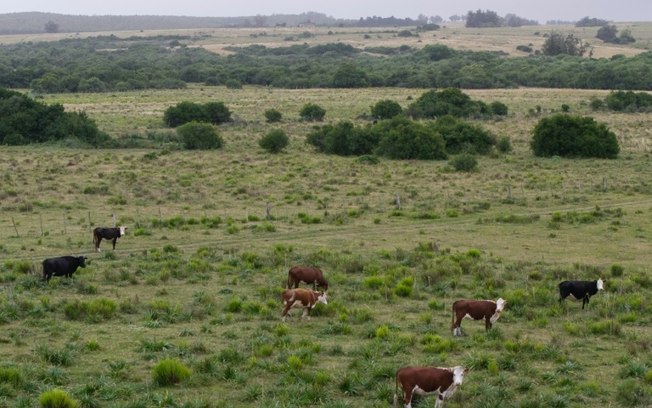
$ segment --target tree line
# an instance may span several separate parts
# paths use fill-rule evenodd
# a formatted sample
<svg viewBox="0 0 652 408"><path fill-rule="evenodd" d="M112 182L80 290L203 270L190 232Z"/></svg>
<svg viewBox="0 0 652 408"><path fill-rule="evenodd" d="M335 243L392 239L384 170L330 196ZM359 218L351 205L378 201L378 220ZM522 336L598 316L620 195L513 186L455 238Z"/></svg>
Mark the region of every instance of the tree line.
<svg viewBox="0 0 652 408"><path fill-rule="evenodd" d="M139 37L121 39L111 35L84 39L68 39L55 42L26 43L0 46L0 86L10 88L28 88L40 93L122 91L152 88L182 88L191 83L237 87L244 85L256 85L290 88L416 87L423 88L501 88L518 86L599 89L647 90L652 88L652 51L632 57L616 56L609 59L593 59L570 55L532 55L525 57L511 57L499 52L479 52L455 50L443 45L428 45L420 49L407 46L362 48L340 43L314 45L300 44L271 48L258 45L230 48L231 55L223 56L198 48L185 46L194 38L182 36ZM562 37L560 41L566 46L575 44Z"/></svg>

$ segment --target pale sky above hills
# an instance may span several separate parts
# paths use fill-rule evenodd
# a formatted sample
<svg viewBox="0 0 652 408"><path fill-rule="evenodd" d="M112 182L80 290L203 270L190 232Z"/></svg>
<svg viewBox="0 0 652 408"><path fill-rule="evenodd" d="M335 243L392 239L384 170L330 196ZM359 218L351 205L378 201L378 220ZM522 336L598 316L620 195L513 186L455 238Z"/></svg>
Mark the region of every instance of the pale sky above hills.
<svg viewBox="0 0 652 408"><path fill-rule="evenodd" d="M521 17L537 20L541 23L551 20L567 20L572 21L588 16L614 21L652 21L652 0L494 0L490 1L482 0L405 0L401 1L377 0L277 0L202 1L198 0L171 1L163 0L115 0L98 2L85 0L21 0L0 2L0 13L36 11L78 15L175 15L220 17L283 14L297 14L310 11L320 12L336 18L356 18L369 16L415 18L420 14L431 16L439 15L446 19L453 14L461 15L470 10L492 10L503 16L508 13L513 13Z"/></svg>

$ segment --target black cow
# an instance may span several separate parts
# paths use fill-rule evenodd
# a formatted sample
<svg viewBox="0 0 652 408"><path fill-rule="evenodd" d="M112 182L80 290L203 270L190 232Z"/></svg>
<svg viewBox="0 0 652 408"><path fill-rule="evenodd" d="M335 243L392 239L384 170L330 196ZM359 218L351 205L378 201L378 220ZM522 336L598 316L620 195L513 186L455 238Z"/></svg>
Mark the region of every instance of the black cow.
<svg viewBox="0 0 652 408"><path fill-rule="evenodd" d="M62 276L71 277L78 267L86 268L86 264L85 262L87 258L84 256L74 257L76 256L65 256L61 257L45 259L43 262L43 280L49 281L52 276Z"/></svg>
<svg viewBox="0 0 652 408"><path fill-rule="evenodd" d="M576 300L582 299L582 309L584 309L585 305L589 303L589 299L599 291L604 289L604 285L602 279L598 279L597 281L564 281L559 284L560 297L559 301L560 303L571 294Z"/></svg>
<svg viewBox="0 0 652 408"><path fill-rule="evenodd" d="M113 228L108 228L98 227L93 230L93 239L96 251L101 252L100 248L100 244L102 239L111 240L113 245L113 250L115 250L116 240L126 234L127 227L123 226Z"/></svg>

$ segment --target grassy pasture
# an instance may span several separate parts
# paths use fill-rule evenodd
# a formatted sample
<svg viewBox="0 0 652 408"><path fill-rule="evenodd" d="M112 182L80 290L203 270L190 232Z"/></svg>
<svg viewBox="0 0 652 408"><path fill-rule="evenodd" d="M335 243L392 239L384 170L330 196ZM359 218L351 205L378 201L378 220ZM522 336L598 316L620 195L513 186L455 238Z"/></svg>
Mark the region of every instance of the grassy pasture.
<svg viewBox="0 0 652 408"><path fill-rule="evenodd" d="M474 98L507 103L511 114L506 118L481 124L510 139L515 151L480 158L478 173L454 173L446 162L388 161L372 164L315 153L303 142L312 125L298 120L300 106L311 101L327 109L326 121L359 120L378 99L393 99L405 106L424 89L288 90L254 88L193 87L185 90L103 94L48 95L45 101L63 103L69 110L84 110L115 138L167 134L161 120L164 109L182 100L226 102L236 121L219 129L227 144L221 152L189 152L161 149L80 150L63 146L0 147L0 406L34 406L42 391L61 387L87 407L209 407L390 406L395 369L408 364L465 365L474 367L449 407L650 406L652 377L650 245L652 198L650 155L650 114L591 113L587 101L607 94L602 91L524 89L468 91ZM530 131L541 116L559 110L564 102L577 114L590 114L616 132L622 151L618 160L537 159L529 152ZM331 282L329 306L318 308L309 322L299 322L297 316L282 325L278 298L290 264L309 263L321 266ZM489 334L480 322L464 321L465 338L453 339L450 332L450 305L457 298L498 298L508 299L507 310ZM585 312L576 301L558 305L556 284L563 279L592 279L607 278L607 291L594 297ZM43 257L85 253L91 262L70 281L55 278L47 285L38 280ZM131 228L113 252L105 241L102 255L92 252L91 227L112 225L112 214ZM158 386L151 371L163 359L176 359L192 370L189 378L176 385ZM277 126L285 130L292 139L287 152L274 156L257 147L258 138ZM265 124L263 112L271 107L283 112L281 124ZM265 219L267 202L271 208L271 219ZM431 398L414 405L431 406Z"/></svg>
<svg viewBox="0 0 652 408"><path fill-rule="evenodd" d="M414 27L397 28L389 27L376 28L372 27L284 27L188 29L74 33L52 33L21 35L0 35L0 44L9 44L32 41L52 41L70 38L79 38L103 35L115 35L121 38L145 36L168 35L180 35L196 37L190 46L201 47L220 54L228 54L227 46L263 45L267 47L281 47L306 43L312 45L340 42L359 48L382 46L395 47L406 45L417 48L430 44L443 44L455 49L479 51L501 51L513 56L522 56L527 55L515 48L520 45L529 45L534 49L540 49L545 40L544 35L554 31L575 35L591 45L594 58L607 58L619 54L631 56L652 48L652 22L619 22L615 23L619 31L630 30L637 42L627 45L607 44L596 38L598 27L576 27L572 25L545 25L520 27L482 28L467 28L461 23L449 23L442 24L441 30L417 33ZM410 37L397 36L398 32L406 29L412 31L414 35Z"/></svg>

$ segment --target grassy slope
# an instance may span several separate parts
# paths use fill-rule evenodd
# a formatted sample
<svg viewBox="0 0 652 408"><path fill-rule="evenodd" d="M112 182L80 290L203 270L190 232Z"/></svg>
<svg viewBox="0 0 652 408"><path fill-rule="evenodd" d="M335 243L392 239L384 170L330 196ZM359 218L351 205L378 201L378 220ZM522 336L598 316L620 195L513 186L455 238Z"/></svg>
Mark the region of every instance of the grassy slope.
<svg viewBox="0 0 652 408"><path fill-rule="evenodd" d="M302 142L311 125L299 122L296 111L309 100L327 108L327 120L355 119L379 99L395 99L405 106L422 91L397 89L306 91L208 88L107 95L52 95L45 100L64 103L68 109L84 109L115 137L149 131L162 132L161 111L180 100L223 100L233 111L237 122L220 129L228 144L224 151L195 153L140 150L80 150L57 147L1 148L0 162L2 222L0 228L2 293L0 299L2 365L19 367L23 379L17 388L0 384L0 404L31 406L41 391L58 385L91 406L274 406L388 406L396 368L407 364L470 365L476 367L450 406L565 406L649 404L650 388L642 378L652 365L650 348L649 263L650 200L649 114L591 114L617 132L623 151L618 160L534 159L528 149L529 132L538 119L527 114L539 104L546 113L568 102L574 113L589 113L586 101L604 91L505 90L469 92L477 99L505 101L513 114L504 120L484 124L499 135L509 136L515 149L511 155L480 158L480 171L470 174L450 173L445 162L382 162L376 166L357 163L355 159L318 155ZM331 280L331 303L308 322L280 324L278 299L289 264L314 263L322 266ZM509 306L493 332L485 335L481 323L463 322L467 337L451 341L449 308L453 300L464 297L497 298L506 297ZM608 277L608 291L594 298L588 311L580 312L578 303L557 306L555 285L563 278L591 278ZM84 252L92 259L88 268L77 273L72 283L54 279L48 286L38 282L39 263L45 256ZM288 152L271 156L257 148L257 139L274 126L265 123L261 112L273 106L286 118L280 125L292 137ZM105 255L92 254L88 214L94 225L110 225L112 212L132 229L113 253L105 241ZM151 368L164 357L180 358L195 372L185 385L162 389L152 383ZM118 307L109 318L67 319L66 314L81 308L72 299L87 303L106 298ZM156 227L158 218L222 218L216 229L201 224ZM55 365L43 358L53 352L65 361L69 352L70 365ZM18 273L15 259L34 266L33 273ZM264 223L264 203L271 202L274 220ZM302 224L299 213L321 218L319 224ZM393 214L395 194L401 194L402 214ZM623 276L610 276L613 263L624 267ZM413 291L408 297L399 296L401 282ZM567 213L579 214L575 222L565 222ZM16 222L20 237L16 238L11 218Z"/></svg>

